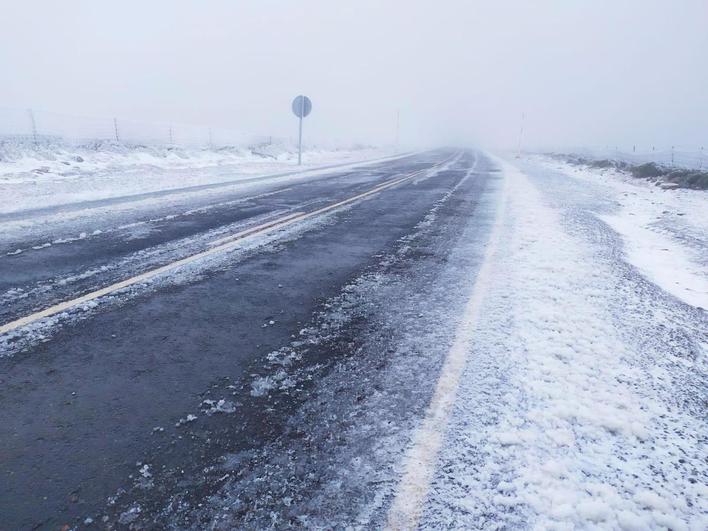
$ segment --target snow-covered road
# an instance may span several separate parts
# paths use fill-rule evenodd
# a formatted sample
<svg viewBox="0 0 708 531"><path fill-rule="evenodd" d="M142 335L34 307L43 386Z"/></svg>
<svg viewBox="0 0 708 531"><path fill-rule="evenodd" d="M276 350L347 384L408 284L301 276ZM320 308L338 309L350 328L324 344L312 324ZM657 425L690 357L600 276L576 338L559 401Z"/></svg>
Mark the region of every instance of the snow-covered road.
<svg viewBox="0 0 708 531"><path fill-rule="evenodd" d="M14 355L3 358L0 425L12 426L5 464L13 478L6 495L24 508L11 522L35 521L32 478L49 477L52 495L66 491L79 502L38 501L45 523L96 521L108 527L232 528L641 529L701 530L708 527L707 314L708 193L660 189L617 173L580 169L543 158L502 159L477 151L430 153L276 190L259 189L255 200L248 188L231 202L200 206L189 218L152 213L154 241L144 237L139 248L121 231L76 240L81 260L68 268L92 266L100 282L143 271L150 256L174 260L265 216L321 207L411 175L408 179L310 223L181 272L169 273L167 280L67 319L60 328L49 323L41 338L4 345ZM4 260L36 255L40 291L21 300L9 290L2 299L18 306L63 291L44 275L67 261L43 247ZM56 451L37 465L23 453L26 447ZM94 441L96 428L115 435Z"/></svg>
<svg viewBox="0 0 708 531"><path fill-rule="evenodd" d="M192 512L224 529L236 524L248 527L372 527L440 529L704 529L708 526L706 424L706 312L657 284L642 266L653 263L651 253L667 251L647 248L643 261L633 263L628 248L643 244L640 230L622 238L606 220L610 215L622 219L625 197L653 197L645 182L624 182L621 175L584 174L578 179L572 167L550 168L548 160L498 161L504 183L489 189L478 208L488 212L485 229L468 227L461 234L443 269L433 273L425 290L402 281L398 267L412 247L434 249L428 223L422 222L395 254L382 259L394 267L360 279L345 290L346 297L333 301L327 320L336 322L335 335L365 306L367 318L376 323L366 328L367 341L388 349L391 362L375 371L360 360L347 360L315 387L320 404L310 404L296 415L292 429L308 431L306 450L282 442L261 452L255 464L233 457L248 474L227 484L208 506ZM699 276L706 271L681 252L673 254L673 267ZM671 209L677 200L673 190L648 202L651 208ZM686 233L700 234L706 210L697 209L685 222L694 224ZM687 245L680 226L674 226L672 246ZM357 403L343 415L340 403L353 395ZM325 340L313 329L306 340L315 344ZM693 191L688 200L700 205L706 197ZM307 475L314 461L323 463L320 473ZM353 374L366 378L366 385L351 382ZM295 378L286 367L278 381ZM418 264L418 276L427 278L425 266ZM379 391L367 397L367 386ZM414 414L400 414L403 406Z"/></svg>

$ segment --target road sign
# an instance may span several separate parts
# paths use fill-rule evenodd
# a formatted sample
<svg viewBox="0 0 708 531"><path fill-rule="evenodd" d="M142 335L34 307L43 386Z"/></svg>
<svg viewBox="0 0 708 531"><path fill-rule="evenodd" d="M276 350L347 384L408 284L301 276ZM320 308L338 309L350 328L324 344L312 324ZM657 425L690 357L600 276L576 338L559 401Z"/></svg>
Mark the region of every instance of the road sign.
<svg viewBox="0 0 708 531"><path fill-rule="evenodd" d="M311 101L307 96L300 95L293 99L292 105L292 109L295 115L300 118L303 118L309 115L312 109L312 105Z"/></svg>
<svg viewBox="0 0 708 531"><path fill-rule="evenodd" d="M298 165L301 165L302 132L302 122L303 118L309 115L312 109L312 104L310 99L303 95L299 95L292 101L292 109L294 113L299 119L299 130L298 153Z"/></svg>

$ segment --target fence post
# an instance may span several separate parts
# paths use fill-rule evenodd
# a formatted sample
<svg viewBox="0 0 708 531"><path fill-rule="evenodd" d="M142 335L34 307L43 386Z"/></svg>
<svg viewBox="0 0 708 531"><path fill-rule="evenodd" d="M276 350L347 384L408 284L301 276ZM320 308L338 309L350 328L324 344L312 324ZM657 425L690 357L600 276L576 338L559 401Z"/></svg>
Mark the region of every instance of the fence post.
<svg viewBox="0 0 708 531"><path fill-rule="evenodd" d="M119 142L119 135L117 122L117 118L114 117L113 121L115 138L116 142Z"/></svg>
<svg viewBox="0 0 708 531"><path fill-rule="evenodd" d="M36 146L37 142L37 130L35 118L32 109L28 109L27 111L29 116L30 121L33 140L33 141Z"/></svg>
<svg viewBox="0 0 708 531"><path fill-rule="evenodd" d="M675 146L672 145L671 148L671 165L673 168L674 164L674 150Z"/></svg>
<svg viewBox="0 0 708 531"><path fill-rule="evenodd" d="M704 155L704 148L705 147L701 146L699 156L699 171L702 170L702 167Z"/></svg>

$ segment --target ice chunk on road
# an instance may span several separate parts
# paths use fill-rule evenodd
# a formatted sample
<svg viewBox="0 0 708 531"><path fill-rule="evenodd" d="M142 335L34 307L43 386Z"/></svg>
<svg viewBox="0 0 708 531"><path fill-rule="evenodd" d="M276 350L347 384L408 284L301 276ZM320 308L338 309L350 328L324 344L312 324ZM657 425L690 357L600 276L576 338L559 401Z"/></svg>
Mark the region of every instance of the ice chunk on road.
<svg viewBox="0 0 708 531"><path fill-rule="evenodd" d="M197 416L192 414L188 414L185 418L181 418L174 426L179 427L183 425L194 421L198 418Z"/></svg>
<svg viewBox="0 0 708 531"><path fill-rule="evenodd" d="M207 399L202 402L202 406L203 410L206 415L210 416L217 413L233 413L236 411L236 407L234 403L228 400L223 399L219 399L218 401Z"/></svg>

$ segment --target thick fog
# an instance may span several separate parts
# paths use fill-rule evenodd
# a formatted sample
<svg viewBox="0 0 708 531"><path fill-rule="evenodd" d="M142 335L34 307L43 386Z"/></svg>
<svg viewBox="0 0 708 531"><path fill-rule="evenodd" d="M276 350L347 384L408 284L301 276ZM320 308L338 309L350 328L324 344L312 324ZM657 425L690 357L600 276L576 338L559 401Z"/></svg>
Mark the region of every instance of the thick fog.
<svg viewBox="0 0 708 531"><path fill-rule="evenodd" d="M518 140L521 115L525 115L524 144L528 147L555 147L585 145L708 145L708 0L411 1L192 1L24 1L4 1L0 49L0 107L40 109L89 116L108 116L234 128L254 133L287 136L295 134L296 122L288 107L297 93L310 95L315 107L305 126L309 141L393 143L396 132L396 115L400 112L400 142L407 144L479 144L495 147L514 147Z"/></svg>

